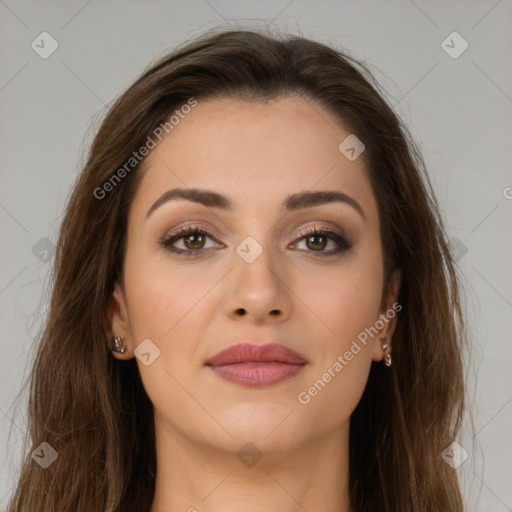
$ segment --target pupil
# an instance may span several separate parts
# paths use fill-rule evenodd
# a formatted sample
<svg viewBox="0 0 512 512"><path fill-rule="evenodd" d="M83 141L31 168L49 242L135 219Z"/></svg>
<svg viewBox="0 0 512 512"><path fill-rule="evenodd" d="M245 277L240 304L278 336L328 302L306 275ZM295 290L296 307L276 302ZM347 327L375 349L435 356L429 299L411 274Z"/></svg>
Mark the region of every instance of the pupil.
<svg viewBox="0 0 512 512"><path fill-rule="evenodd" d="M308 242L310 242L315 239L322 239L325 237L322 235L316 235L309 237ZM319 243L321 244L315 243L312 244L314 248L323 248L325 244Z"/></svg>
<svg viewBox="0 0 512 512"><path fill-rule="evenodd" d="M200 238L203 236L199 234L194 234L196 235L190 235L186 238L187 244L194 246L201 242L196 240L194 242L194 239ZM189 241L193 240L192 241L192 242Z"/></svg>

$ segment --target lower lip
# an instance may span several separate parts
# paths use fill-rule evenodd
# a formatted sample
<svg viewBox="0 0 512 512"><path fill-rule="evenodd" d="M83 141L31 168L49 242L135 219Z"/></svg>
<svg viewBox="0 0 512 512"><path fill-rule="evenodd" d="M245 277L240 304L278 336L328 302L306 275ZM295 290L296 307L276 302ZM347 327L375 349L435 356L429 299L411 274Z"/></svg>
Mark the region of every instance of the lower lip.
<svg viewBox="0 0 512 512"><path fill-rule="evenodd" d="M269 386L281 382L298 374L302 371L304 365L300 364L291 364L275 362L264 363L252 362L248 362L219 366L208 366L221 378L230 382L248 387L260 387Z"/></svg>

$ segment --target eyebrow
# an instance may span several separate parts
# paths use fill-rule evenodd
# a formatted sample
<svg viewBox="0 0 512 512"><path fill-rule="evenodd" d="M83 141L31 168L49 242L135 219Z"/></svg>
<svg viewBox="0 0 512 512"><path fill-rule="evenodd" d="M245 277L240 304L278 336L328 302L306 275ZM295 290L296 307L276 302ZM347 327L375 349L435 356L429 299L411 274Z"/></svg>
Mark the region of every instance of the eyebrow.
<svg viewBox="0 0 512 512"><path fill-rule="evenodd" d="M207 207L217 208L228 211L233 211L233 204L229 198L216 192L204 189L194 188L175 188L167 191L158 198L149 209L146 216L146 220L157 208L170 201L182 199L201 204ZM359 203L351 197L343 193L335 191L306 191L288 196L283 203L283 208L288 211L292 211L315 206L337 202L341 202L350 206L358 212L362 218L366 220L365 214Z"/></svg>

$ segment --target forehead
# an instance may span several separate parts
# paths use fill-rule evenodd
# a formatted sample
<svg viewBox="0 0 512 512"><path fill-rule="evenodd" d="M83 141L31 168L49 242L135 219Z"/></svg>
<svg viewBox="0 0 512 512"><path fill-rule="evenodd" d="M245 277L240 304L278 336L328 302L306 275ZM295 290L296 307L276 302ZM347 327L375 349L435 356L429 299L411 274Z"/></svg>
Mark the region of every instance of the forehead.
<svg viewBox="0 0 512 512"><path fill-rule="evenodd" d="M332 189L356 196L371 210L375 208L373 195L362 157L350 162L337 147L351 134L332 114L317 103L300 98L283 97L263 103L229 99L199 101L188 114L182 116L145 159L143 165L143 177L134 203L154 199L168 188L200 187L221 191L231 197L235 209L242 208L252 202L254 207L268 206L269 202L297 192Z"/></svg>

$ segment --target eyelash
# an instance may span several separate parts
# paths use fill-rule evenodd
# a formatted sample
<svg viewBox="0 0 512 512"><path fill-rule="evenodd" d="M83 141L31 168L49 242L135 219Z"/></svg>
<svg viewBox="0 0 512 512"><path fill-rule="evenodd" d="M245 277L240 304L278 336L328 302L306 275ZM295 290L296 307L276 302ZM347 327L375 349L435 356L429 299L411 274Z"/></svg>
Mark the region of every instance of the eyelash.
<svg viewBox="0 0 512 512"><path fill-rule="evenodd" d="M335 250L314 252L316 251L306 251L311 253L316 257L330 257L344 252L352 247L352 244L348 241L344 235L337 233L333 228L325 228L317 229L315 225L313 228L309 227L299 232L299 236L296 241L301 241L304 239L315 236L324 236L333 241L340 247ZM161 241L160 245L173 254L183 255L187 257L198 256L207 249L195 249L190 250L173 248L171 244L187 236L194 235L199 235L206 236L213 239L210 233L199 226L192 225L181 228L175 233Z"/></svg>

